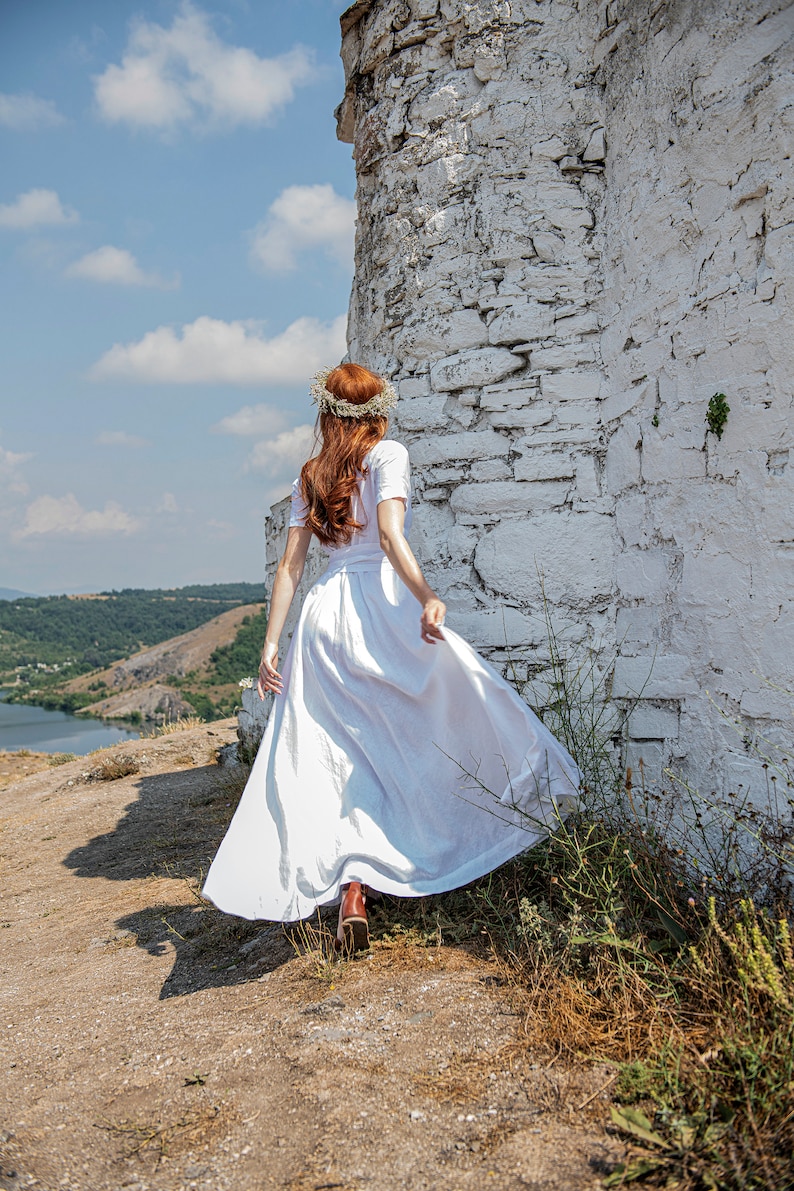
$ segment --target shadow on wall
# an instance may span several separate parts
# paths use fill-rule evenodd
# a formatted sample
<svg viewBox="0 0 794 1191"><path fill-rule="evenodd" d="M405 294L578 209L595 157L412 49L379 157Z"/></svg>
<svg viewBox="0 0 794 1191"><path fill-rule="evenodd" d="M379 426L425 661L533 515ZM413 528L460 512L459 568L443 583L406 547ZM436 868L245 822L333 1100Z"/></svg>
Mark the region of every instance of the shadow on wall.
<svg viewBox="0 0 794 1191"><path fill-rule="evenodd" d="M215 766L142 777L138 783L139 797L130 803L114 829L73 850L62 862L78 876L124 882L150 877L168 880L167 897L117 920L115 934L104 942L109 949L137 945L156 957L174 948L174 964L160 991L161 1000L209 988L229 986L261 978L294 956L296 951L280 925L252 922L224 914L198 896L204 877L243 789L240 777L228 777ZM173 882L182 882L183 898L175 897Z"/></svg>

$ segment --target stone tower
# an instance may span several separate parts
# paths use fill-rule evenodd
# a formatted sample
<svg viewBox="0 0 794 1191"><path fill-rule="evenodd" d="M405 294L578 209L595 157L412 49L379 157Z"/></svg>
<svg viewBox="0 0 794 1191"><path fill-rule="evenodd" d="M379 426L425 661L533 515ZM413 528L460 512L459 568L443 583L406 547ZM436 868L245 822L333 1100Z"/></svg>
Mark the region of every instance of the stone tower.
<svg viewBox="0 0 794 1191"><path fill-rule="evenodd" d="M349 328L350 356L398 381L401 399L393 431L410 448L418 501L413 545L430 580L449 605L449 622L497 664L542 665L547 643L540 579L555 627L565 640L600 642L620 652L609 679L615 697L643 696L629 718L626 759L656 777L668 763L702 788L721 792L766 781L723 711L751 732L791 739L791 702L779 688L794 688L794 462L790 465L794 340L792 305L794 182L792 167L794 7L774 0L359 0L341 17L347 92L337 114L340 138L353 144L358 183L358 232ZM731 409L720 438L707 428L708 401L721 392Z"/></svg>

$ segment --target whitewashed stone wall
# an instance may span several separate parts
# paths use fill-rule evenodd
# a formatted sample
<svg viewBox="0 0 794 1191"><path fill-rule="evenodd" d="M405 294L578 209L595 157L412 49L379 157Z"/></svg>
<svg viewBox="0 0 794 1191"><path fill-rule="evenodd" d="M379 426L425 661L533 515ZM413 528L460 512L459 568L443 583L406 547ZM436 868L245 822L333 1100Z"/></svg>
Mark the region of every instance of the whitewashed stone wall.
<svg viewBox="0 0 794 1191"><path fill-rule="evenodd" d="M630 721L629 763L641 756L655 776L669 763L709 790L751 784L762 776L710 699L753 730L790 736L790 701L768 684L794 686L794 463L789 466L794 355L792 312L792 47L794 8L768 0L361 0L341 18L347 90L338 114L340 137L353 143L358 179L359 227L349 330L350 356L400 380L401 400L393 432L409 446L417 484L416 548L432 582L450 605L450 621L497 663L521 656L543 662L545 641L539 570L557 627L568 637L623 645L612 679L615 695L644 694ZM721 442L706 432L707 401L721 390L732 407Z"/></svg>
<svg viewBox="0 0 794 1191"><path fill-rule="evenodd" d="M349 329L350 357L398 380L401 399L392 433L409 445L418 491L414 545L430 580L450 606L449 621L497 664L543 665L547 639L540 574L556 628L567 640L622 644L611 680L615 696L644 696L629 721L628 763L642 756L653 779L669 764L706 790L764 783L765 777L711 699L752 732L791 738L790 703L775 687L794 687L792 388L794 357L792 325L792 7L764 0L359 0L341 19L347 90L338 114L340 137L353 143L358 180L359 224ZM705 429L708 400L721 390L732 407L721 443Z"/></svg>

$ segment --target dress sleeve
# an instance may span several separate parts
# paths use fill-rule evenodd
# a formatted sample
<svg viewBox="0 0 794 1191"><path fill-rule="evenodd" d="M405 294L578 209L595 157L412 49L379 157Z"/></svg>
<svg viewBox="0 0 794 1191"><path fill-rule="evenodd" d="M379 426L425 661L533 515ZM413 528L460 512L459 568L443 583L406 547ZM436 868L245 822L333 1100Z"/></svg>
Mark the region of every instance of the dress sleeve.
<svg viewBox="0 0 794 1191"><path fill-rule="evenodd" d="M305 527L306 518L308 510L302 496L301 490L300 477L293 482L291 496L291 506L289 523L289 527Z"/></svg>
<svg viewBox="0 0 794 1191"><path fill-rule="evenodd" d="M408 502L410 495L410 467L408 453L403 444L390 440L382 440L379 446L377 459L374 464L376 496L377 503L392 498L399 498Z"/></svg>

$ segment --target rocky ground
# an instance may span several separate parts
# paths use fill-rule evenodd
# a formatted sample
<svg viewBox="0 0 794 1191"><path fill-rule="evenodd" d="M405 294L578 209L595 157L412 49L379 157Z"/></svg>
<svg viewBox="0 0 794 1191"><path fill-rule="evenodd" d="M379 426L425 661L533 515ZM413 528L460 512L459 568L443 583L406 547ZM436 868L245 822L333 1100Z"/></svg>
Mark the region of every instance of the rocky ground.
<svg viewBox="0 0 794 1191"><path fill-rule="evenodd" d="M216 765L217 749L235 738L233 720L123 745L15 780L2 794L2 1084L0 1088L0 1188L87 1191L259 1190L272 1186L296 1191L499 1188L594 1189L623 1148L605 1129L610 1071L527 1054L521 1040L522 1019L509 984L483 948L438 925L424 932L400 927L400 903L388 902L375 914L373 951L356 961L332 962L323 953L326 924L290 930L228 918L202 902L196 891L240 791L240 773Z"/></svg>

